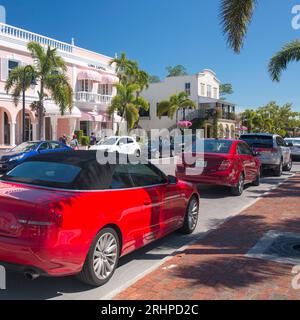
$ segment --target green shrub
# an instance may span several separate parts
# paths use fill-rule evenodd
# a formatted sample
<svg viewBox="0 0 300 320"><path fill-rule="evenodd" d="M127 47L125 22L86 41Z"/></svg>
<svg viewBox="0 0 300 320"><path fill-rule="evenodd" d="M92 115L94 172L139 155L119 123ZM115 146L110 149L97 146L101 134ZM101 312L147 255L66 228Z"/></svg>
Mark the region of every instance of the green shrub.
<svg viewBox="0 0 300 320"><path fill-rule="evenodd" d="M83 130L79 130L74 132L77 137L77 139L80 145L81 143L82 145L82 139L84 132L83 134Z"/></svg>
<svg viewBox="0 0 300 320"><path fill-rule="evenodd" d="M86 136L82 136L81 139L81 145L84 146L88 146L90 143L90 137Z"/></svg>

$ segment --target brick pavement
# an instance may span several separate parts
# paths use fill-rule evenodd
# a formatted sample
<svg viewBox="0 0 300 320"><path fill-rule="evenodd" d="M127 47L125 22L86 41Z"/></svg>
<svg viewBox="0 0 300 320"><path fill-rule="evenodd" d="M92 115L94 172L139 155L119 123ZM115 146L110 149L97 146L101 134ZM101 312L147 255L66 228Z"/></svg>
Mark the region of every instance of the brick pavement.
<svg viewBox="0 0 300 320"><path fill-rule="evenodd" d="M300 290L294 290L291 285L292 277L292 265L246 257L246 253L255 245L266 232L273 230L288 232L300 232L300 173L264 197L245 211L227 221L217 229L209 233L203 238L176 255L150 274L146 276L115 297L115 299L134 300L176 300L187 299L198 300L225 299L260 300L264 299L281 300L289 299L296 300L300 299Z"/></svg>

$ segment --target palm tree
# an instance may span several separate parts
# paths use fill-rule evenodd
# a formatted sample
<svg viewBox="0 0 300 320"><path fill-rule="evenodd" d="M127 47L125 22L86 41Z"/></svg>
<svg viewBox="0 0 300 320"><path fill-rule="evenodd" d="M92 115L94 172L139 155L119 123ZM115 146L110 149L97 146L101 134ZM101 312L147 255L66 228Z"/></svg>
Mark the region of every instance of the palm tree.
<svg viewBox="0 0 300 320"><path fill-rule="evenodd" d="M255 125L255 122L257 115L256 111L252 110L245 110L242 114L241 116L242 124L248 128L248 132L250 133L252 132Z"/></svg>
<svg viewBox="0 0 300 320"><path fill-rule="evenodd" d="M169 100L164 100L158 103L158 117L160 118L165 114L167 113L169 118L173 119L175 114L176 114L176 124L178 121L178 114L179 110L184 110L191 108L196 109L196 104L192 100L188 98L188 94L185 92L181 92L178 94L172 94ZM185 119L185 115L184 113L184 117Z"/></svg>
<svg viewBox="0 0 300 320"><path fill-rule="evenodd" d="M149 103L143 98L136 95L136 93L141 87L137 84L133 84L125 85L121 83L116 85L117 90L117 94L112 100L111 106L109 108L107 113L112 114L116 112L120 115L122 119L121 124L125 120L127 121L129 130L130 128L131 130L138 121L139 117L139 110L142 109L146 111L149 110ZM120 126L118 126L117 134L121 133L120 132Z"/></svg>
<svg viewBox="0 0 300 320"><path fill-rule="evenodd" d="M127 59L126 55L123 51L120 58L115 57L112 61L111 59L110 65L116 64L116 71L117 75L119 78L121 83L125 84L133 82L132 78L134 78L136 73L138 69L138 65L137 62L133 61Z"/></svg>
<svg viewBox="0 0 300 320"><path fill-rule="evenodd" d="M248 27L252 19L254 11L258 3L258 0L221 0L221 11L220 16L224 34L226 35L228 44L236 53L240 53L243 46L244 40L248 30ZM269 65L269 72L273 81L279 81L282 71L286 69L289 62L294 61L300 61L300 40L294 40L287 44L276 54L271 59Z"/></svg>
<svg viewBox="0 0 300 320"><path fill-rule="evenodd" d="M63 59L57 55L56 49L49 47L45 50L40 44L34 42L30 42L27 47L31 54L31 55L35 62L33 68L35 77L39 84L38 97L38 101L35 101L31 106L34 111L36 111L38 120L38 139L44 140L44 119L45 113L44 102L45 98L51 98L59 107L62 115L67 110L71 111L73 102L73 92L66 74L67 67ZM24 73L24 67L18 67L11 72L6 82L5 89L8 93L10 91L16 105L18 104L22 90L22 80ZM30 86L30 75L26 73L26 83L25 90Z"/></svg>
<svg viewBox="0 0 300 320"><path fill-rule="evenodd" d="M273 56L269 64L269 72L271 77L273 81L275 81L279 82L280 80L281 74L283 70L287 69L287 65L289 62L296 61L300 61L300 42L299 40L295 40L283 46L283 48Z"/></svg>

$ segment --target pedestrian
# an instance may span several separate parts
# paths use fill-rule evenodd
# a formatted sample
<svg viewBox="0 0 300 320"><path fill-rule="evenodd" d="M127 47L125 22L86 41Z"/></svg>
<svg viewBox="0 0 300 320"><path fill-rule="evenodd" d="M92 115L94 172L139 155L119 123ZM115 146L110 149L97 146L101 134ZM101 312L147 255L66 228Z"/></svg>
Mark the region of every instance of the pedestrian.
<svg viewBox="0 0 300 320"><path fill-rule="evenodd" d="M70 143L71 148L74 150L79 150L79 143L76 135L74 134L72 139Z"/></svg>
<svg viewBox="0 0 300 320"><path fill-rule="evenodd" d="M67 138L65 134L61 137L60 138L59 140L62 144L67 145Z"/></svg>
<svg viewBox="0 0 300 320"><path fill-rule="evenodd" d="M95 137L95 133L92 133L90 137L90 146L94 146L96 144L97 140L96 135Z"/></svg>

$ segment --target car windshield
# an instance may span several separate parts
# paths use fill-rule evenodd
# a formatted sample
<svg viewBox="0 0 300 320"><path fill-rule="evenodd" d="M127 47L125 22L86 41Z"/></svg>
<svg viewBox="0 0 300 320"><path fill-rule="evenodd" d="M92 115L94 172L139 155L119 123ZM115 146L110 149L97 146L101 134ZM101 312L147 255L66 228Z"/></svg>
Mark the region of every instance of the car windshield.
<svg viewBox="0 0 300 320"><path fill-rule="evenodd" d="M230 140L219 140L215 139L217 140L204 140L204 152L207 153L226 154L228 154L229 153L233 142ZM197 148L196 142L193 142L192 152L197 152Z"/></svg>
<svg viewBox="0 0 300 320"><path fill-rule="evenodd" d="M107 138L100 142L99 145L113 145L117 142L117 138L115 137L110 137L112 138Z"/></svg>
<svg viewBox="0 0 300 320"><path fill-rule="evenodd" d="M80 167L68 164L63 164L54 162L30 161L29 162L25 162L16 167L5 175L2 180L6 181L10 181L23 183L27 183L45 186L66 186L71 184L76 178L81 171Z"/></svg>
<svg viewBox="0 0 300 320"><path fill-rule="evenodd" d="M273 138L272 136L248 135L242 135L240 139L246 142L247 142L250 147L267 148L273 148Z"/></svg>
<svg viewBox="0 0 300 320"><path fill-rule="evenodd" d="M23 143L19 145L12 149L10 150L13 152L29 152L35 150L39 143L37 142L27 142Z"/></svg>

